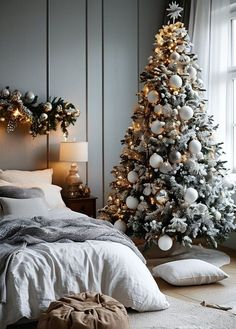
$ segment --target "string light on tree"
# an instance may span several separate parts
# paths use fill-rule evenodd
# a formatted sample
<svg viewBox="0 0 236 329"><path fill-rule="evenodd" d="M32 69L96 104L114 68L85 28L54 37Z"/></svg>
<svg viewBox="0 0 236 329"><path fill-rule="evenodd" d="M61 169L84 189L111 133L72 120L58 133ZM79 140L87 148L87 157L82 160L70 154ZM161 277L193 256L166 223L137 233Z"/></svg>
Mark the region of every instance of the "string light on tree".
<svg viewBox="0 0 236 329"><path fill-rule="evenodd" d="M234 203L231 197L235 187L225 177L227 171L224 163L221 159L223 148L221 144L213 140L212 135L217 128L212 117L207 115L205 107L204 87L201 78L201 70L197 62L197 56L191 52L192 44L183 23L176 21L183 9L175 2L169 5L168 15L172 21L162 27L155 37L153 54L149 57L143 73L139 76L143 84L138 95L138 104L135 108L132 118L132 126L128 128L122 142L124 144L119 165L113 170L114 180L111 185L112 189L108 203L99 213L101 218L123 225L119 220L123 221L127 226L127 232L132 236L144 238L148 245L154 242L163 250L169 250L175 241L190 246L196 238L202 238L216 248L218 240L224 240L235 227L234 220ZM119 205L114 201L119 198Z"/></svg>

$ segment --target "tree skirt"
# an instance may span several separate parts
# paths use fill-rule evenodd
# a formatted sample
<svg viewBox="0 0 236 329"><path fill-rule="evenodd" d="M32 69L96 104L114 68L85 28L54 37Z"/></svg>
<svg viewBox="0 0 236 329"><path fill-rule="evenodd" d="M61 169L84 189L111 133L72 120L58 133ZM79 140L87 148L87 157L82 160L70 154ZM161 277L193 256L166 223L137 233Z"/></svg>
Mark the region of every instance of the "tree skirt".
<svg viewBox="0 0 236 329"><path fill-rule="evenodd" d="M161 311L140 313L134 312L129 312L130 324L130 329L200 329L231 329L236 328L236 315L227 312L201 306L190 302L186 302L172 297L167 296L167 298L170 303L170 307L166 310Z"/></svg>
<svg viewBox="0 0 236 329"><path fill-rule="evenodd" d="M147 260L147 264L149 268L165 263L172 261L183 259L199 259L207 262L219 267L230 263L230 257L225 253L221 251L214 249L210 249L203 247L200 245L195 245L191 247L184 247L180 245L176 245L178 246L173 247L167 255L164 253L158 250L158 247L154 247L149 250L143 251L144 256Z"/></svg>

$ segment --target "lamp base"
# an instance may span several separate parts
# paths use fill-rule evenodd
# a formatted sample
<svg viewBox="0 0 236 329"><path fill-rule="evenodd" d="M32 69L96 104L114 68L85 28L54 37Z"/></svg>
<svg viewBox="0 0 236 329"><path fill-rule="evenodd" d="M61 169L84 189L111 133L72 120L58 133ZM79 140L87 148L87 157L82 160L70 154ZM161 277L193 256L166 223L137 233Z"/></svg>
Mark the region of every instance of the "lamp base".
<svg viewBox="0 0 236 329"><path fill-rule="evenodd" d="M82 198L89 197L90 195L90 190L88 186L87 185L83 185L83 183L78 173L78 167L76 163L73 163L70 168L68 176L66 178L66 186L67 184L65 195L69 198Z"/></svg>
<svg viewBox="0 0 236 329"><path fill-rule="evenodd" d="M87 185L83 185L82 183L78 184L75 184L67 185L65 193L65 196L69 198L86 198L90 196L90 189Z"/></svg>

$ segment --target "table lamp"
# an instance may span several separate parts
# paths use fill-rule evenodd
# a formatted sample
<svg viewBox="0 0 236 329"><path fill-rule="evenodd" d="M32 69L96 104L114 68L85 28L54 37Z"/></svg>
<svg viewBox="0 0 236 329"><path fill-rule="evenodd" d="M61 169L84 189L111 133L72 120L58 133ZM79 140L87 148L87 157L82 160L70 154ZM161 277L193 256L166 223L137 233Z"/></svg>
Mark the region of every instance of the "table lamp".
<svg viewBox="0 0 236 329"><path fill-rule="evenodd" d="M68 175L66 178L66 196L71 198L76 197L89 197L90 192L89 188L85 185L83 183L78 173L78 167L77 162L88 162L88 142L61 142L60 145L60 153L59 157L60 161L67 162L72 162L70 170Z"/></svg>

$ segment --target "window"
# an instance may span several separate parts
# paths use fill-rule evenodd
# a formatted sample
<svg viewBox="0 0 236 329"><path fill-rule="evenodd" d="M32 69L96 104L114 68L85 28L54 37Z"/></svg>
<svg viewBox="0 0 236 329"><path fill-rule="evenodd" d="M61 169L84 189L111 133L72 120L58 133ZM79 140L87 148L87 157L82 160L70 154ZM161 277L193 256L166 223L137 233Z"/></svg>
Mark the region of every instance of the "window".
<svg viewBox="0 0 236 329"><path fill-rule="evenodd" d="M228 129L227 133L228 137L227 139L230 145L228 147L228 159L231 164L232 171L236 173L236 3L231 4L230 27L229 58L228 81L228 105L227 118L228 124L227 122Z"/></svg>

